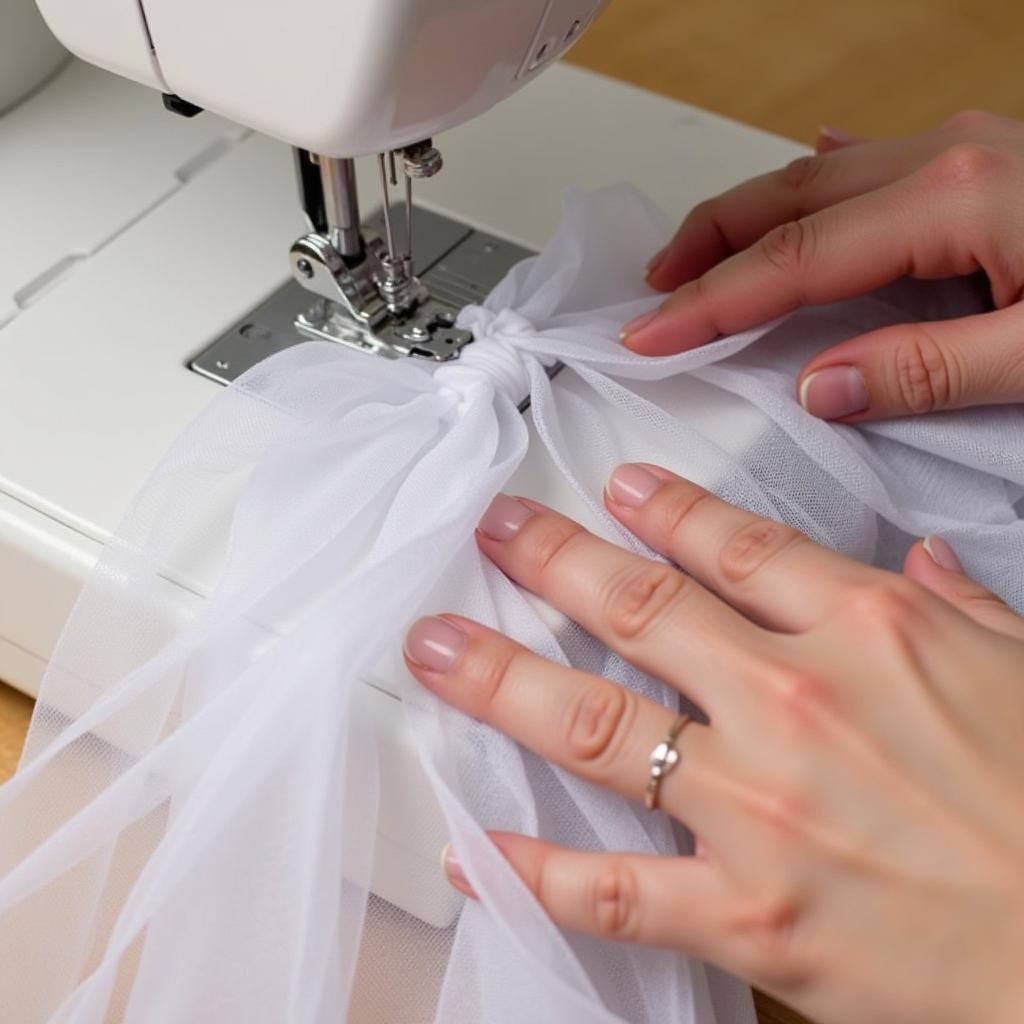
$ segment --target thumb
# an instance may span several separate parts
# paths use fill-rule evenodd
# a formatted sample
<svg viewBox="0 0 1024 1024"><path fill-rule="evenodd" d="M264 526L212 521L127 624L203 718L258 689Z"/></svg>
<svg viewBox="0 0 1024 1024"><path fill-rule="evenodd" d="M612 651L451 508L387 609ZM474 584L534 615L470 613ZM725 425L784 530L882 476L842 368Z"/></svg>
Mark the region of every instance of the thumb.
<svg viewBox="0 0 1024 1024"><path fill-rule="evenodd" d="M906 576L921 584L985 627L1018 639L1024 639L1024 618L1018 615L999 598L966 575L952 547L940 537L932 536L914 545L907 554L903 571Z"/></svg>
<svg viewBox="0 0 1024 1024"><path fill-rule="evenodd" d="M979 405L1024 401L1024 306L1018 305L996 311L952 320L894 325L853 338L818 355L803 369L798 382L798 396L805 410L823 419L855 422Z"/></svg>

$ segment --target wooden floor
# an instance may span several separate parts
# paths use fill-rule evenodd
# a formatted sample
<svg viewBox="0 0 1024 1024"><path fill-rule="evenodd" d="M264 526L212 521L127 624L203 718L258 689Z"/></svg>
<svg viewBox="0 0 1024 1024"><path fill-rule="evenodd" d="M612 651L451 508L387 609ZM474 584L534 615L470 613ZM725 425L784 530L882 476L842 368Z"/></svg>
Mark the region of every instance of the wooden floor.
<svg viewBox="0 0 1024 1024"><path fill-rule="evenodd" d="M859 134L887 137L919 131L963 108L981 107L1024 119L1024 75L1020 70L1024 41L1024 2L1020 0L612 0L610 8L570 55L575 63L798 140L812 143L819 125L827 124ZM0 782L12 773L27 729L32 702L0 684ZM801 1019L766 998L758 997L761 1024L791 1024Z"/></svg>

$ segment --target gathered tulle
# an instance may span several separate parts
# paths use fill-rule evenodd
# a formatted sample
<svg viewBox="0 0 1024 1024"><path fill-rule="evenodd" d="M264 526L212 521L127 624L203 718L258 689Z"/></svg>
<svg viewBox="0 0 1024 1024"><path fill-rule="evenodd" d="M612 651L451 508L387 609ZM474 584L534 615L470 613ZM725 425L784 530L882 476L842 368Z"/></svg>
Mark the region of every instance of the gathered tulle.
<svg viewBox="0 0 1024 1024"><path fill-rule="evenodd" d="M421 611L454 610L505 631L548 658L607 676L675 708L680 697L537 604L480 557L472 538L477 519L531 453L573 494L593 530L643 551L605 512L600 496L608 473L621 460L660 461L757 513L790 522L823 544L895 568L914 536L941 532L973 575L1024 611L1024 413L1012 406L847 428L809 418L792 397L796 371L813 352L860 331L908 319L945 317L984 308L972 282L902 283L866 299L808 311L679 356L651 359L630 354L617 340L622 324L657 303L636 272L669 232L663 217L627 186L570 198L563 223L542 255L515 268L482 306L464 310L460 320L478 339L453 366L376 360L324 342L298 346L263 362L208 405L157 466L103 554L68 623L44 681L22 765L0 795L0 1017L19 1022L379 1021L750 1024L750 992L721 972L672 952L599 942L556 929L486 836L487 829L521 831L580 848L680 854L669 820L548 765L494 731L443 705L410 678L399 656L402 632ZM480 901L451 904L436 861L406 857L400 879L424 914L408 914L377 895L380 864L410 842L436 855L450 836ZM380 715L405 722L396 749L381 739ZM395 785L407 807L438 806L439 814L395 818ZM416 771L394 776L404 756Z"/></svg>

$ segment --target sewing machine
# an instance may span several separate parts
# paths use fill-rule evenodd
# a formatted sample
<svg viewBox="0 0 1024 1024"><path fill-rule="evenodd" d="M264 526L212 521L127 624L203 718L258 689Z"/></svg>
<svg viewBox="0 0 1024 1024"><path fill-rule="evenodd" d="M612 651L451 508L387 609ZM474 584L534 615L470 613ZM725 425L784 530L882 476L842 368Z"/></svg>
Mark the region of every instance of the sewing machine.
<svg viewBox="0 0 1024 1024"><path fill-rule="evenodd" d="M49 27L74 55L0 120L0 678L34 694L64 619L102 544L161 452L222 385L277 348L315 336L353 346L372 358L450 360L472 339L453 326L457 308L486 294L512 264L544 243L557 221L565 187L631 179L675 217L699 199L799 154L796 145L555 61L595 19L605 0L305 0L300 4L215 0L38 0ZM437 868L445 830L406 736L394 683L379 678L369 690L384 756L375 892L439 927L450 921L459 903ZM587 513L536 444L513 486L587 521ZM759 429L751 410L718 406L708 425L736 446ZM696 383L681 382L672 400L690 418L702 416ZM21 45L45 47L50 69L63 59L51 38L36 25ZM18 7L25 25L27 0L0 0L0 17Z"/></svg>

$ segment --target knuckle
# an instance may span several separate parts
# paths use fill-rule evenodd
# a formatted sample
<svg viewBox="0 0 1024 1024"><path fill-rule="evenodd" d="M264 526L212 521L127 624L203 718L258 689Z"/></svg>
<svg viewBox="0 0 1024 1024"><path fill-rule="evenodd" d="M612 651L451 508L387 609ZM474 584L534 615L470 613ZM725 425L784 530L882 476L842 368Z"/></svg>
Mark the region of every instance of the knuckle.
<svg viewBox="0 0 1024 1024"><path fill-rule="evenodd" d="M819 676L804 669L790 666L775 666L763 673L774 706L789 724L790 728L803 727L822 718L831 704L831 692L826 682Z"/></svg>
<svg viewBox="0 0 1024 1024"><path fill-rule="evenodd" d="M807 155L796 159L787 164L780 174L784 184L799 192L809 191L819 180L826 166L826 161L821 155Z"/></svg>
<svg viewBox="0 0 1024 1024"><path fill-rule="evenodd" d="M979 617L999 616L1006 612L1010 612L1008 606L998 597L992 593L980 587L971 587L970 589L966 589L958 595L961 606L970 613Z"/></svg>
<svg viewBox="0 0 1024 1024"><path fill-rule="evenodd" d="M590 912L596 934L605 938L629 941L639 934L639 889L635 872L628 864L620 860L612 860L596 874L589 888Z"/></svg>
<svg viewBox="0 0 1024 1024"><path fill-rule="evenodd" d="M1002 629L1009 625L1013 628L1013 633L1024 633L1024 620L1017 616L999 597L976 584L970 582L961 587L955 597L956 603L965 614L990 628Z"/></svg>
<svg viewBox="0 0 1024 1024"><path fill-rule="evenodd" d="M707 274L702 274L694 279L685 286L689 299L696 308L704 309L715 330L719 333L724 333L719 327L717 312Z"/></svg>
<svg viewBox="0 0 1024 1024"><path fill-rule="evenodd" d="M737 916L734 929L747 951L747 973L760 984L772 987L791 987L804 982L807 972L795 953L795 936L799 915L799 907L796 899L786 894L763 898L749 905Z"/></svg>
<svg viewBox="0 0 1024 1024"><path fill-rule="evenodd" d="M694 228L707 235L716 238L730 251L735 251L735 247L730 237L728 226L730 219L729 215L730 203L724 194L700 201L691 209L684 222L684 227Z"/></svg>
<svg viewBox="0 0 1024 1024"><path fill-rule="evenodd" d="M723 545L719 557L721 573L733 583L741 583L749 579L756 573L773 557L801 539L799 532L783 524L769 520L758 520L742 527Z"/></svg>
<svg viewBox="0 0 1024 1024"><path fill-rule="evenodd" d="M538 573L543 577L557 571L561 557L570 549L573 544L579 542L585 535L585 530L576 523L558 520L548 524L544 530L535 533L530 554L533 563Z"/></svg>
<svg viewBox="0 0 1024 1024"><path fill-rule="evenodd" d="M617 639L629 641L636 640L654 632L664 620L668 611L676 604L686 587L686 578L671 567L648 563L627 570L610 583L605 603L605 620L610 633Z"/></svg>
<svg viewBox="0 0 1024 1024"><path fill-rule="evenodd" d="M847 615L854 621L865 636L878 636L909 631L917 617L917 594L908 582L901 577L893 575L892 579L860 585L848 595L845 608Z"/></svg>
<svg viewBox="0 0 1024 1024"><path fill-rule="evenodd" d="M761 254L768 263L781 274L789 277L794 276L801 277L813 261L813 252L815 245L814 230L809 217L787 222L774 228L764 235L759 244Z"/></svg>
<svg viewBox="0 0 1024 1024"><path fill-rule="evenodd" d="M686 218L686 222L699 223L703 223L716 222L719 207L717 198L711 198L700 201L691 208Z"/></svg>
<svg viewBox="0 0 1024 1024"><path fill-rule="evenodd" d="M1004 159L1001 153L993 147L972 142L956 143L944 151L932 162L933 175L941 187L961 190L976 191L987 186L990 180L1002 165Z"/></svg>
<svg viewBox="0 0 1024 1024"><path fill-rule="evenodd" d="M472 695L471 706L467 709L472 716L481 719L486 719L512 674L517 661L525 652L512 642L494 642L476 642L471 645L470 656L462 659L463 668L460 674L472 680L472 686L465 689Z"/></svg>
<svg viewBox="0 0 1024 1024"><path fill-rule="evenodd" d="M928 330L923 325L909 325L905 336L897 344L894 355L895 378L897 395L907 409L917 415L948 407L957 403L962 392L963 373L954 356L937 343Z"/></svg>
<svg viewBox="0 0 1024 1024"><path fill-rule="evenodd" d="M658 534L668 542L681 541L683 532L688 526L692 513L713 497L709 492L700 489L671 485L660 488L655 508L657 517L656 526Z"/></svg>
<svg viewBox="0 0 1024 1024"><path fill-rule="evenodd" d="M613 684L603 682L587 686L568 708L563 729L563 738L571 757L578 762L592 764L615 760L629 731L630 724L635 717L636 699L633 694Z"/></svg>

